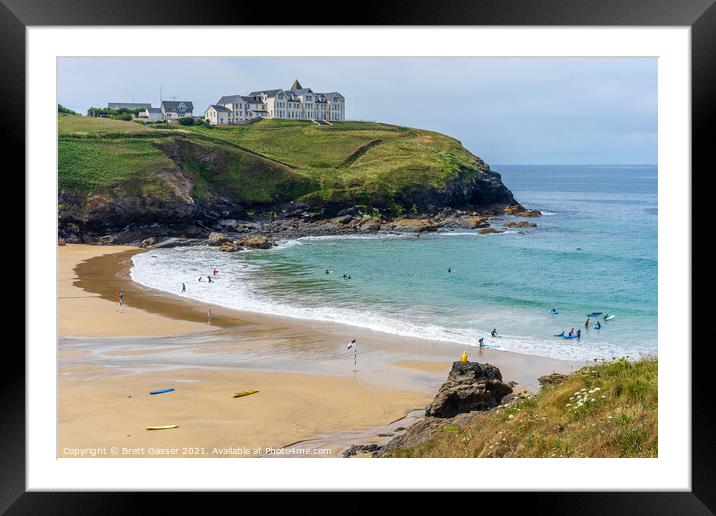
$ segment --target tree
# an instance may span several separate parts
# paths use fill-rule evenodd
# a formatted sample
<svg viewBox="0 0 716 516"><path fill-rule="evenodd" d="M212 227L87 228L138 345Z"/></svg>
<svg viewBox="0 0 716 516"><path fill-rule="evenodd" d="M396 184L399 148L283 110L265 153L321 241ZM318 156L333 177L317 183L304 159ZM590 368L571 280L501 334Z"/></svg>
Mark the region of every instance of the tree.
<svg viewBox="0 0 716 516"><path fill-rule="evenodd" d="M60 104L58 104L58 113L69 114L77 115L77 113L65 107Z"/></svg>

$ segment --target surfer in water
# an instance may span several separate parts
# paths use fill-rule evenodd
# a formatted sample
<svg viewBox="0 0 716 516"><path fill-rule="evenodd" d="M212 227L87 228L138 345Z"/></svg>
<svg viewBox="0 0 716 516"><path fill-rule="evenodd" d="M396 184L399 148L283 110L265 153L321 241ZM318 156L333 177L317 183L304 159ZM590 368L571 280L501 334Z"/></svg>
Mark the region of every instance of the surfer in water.
<svg viewBox="0 0 716 516"><path fill-rule="evenodd" d="M199 277L198 281L201 282L203 282L203 276Z"/></svg>
<svg viewBox="0 0 716 516"><path fill-rule="evenodd" d="M452 273L452 269L450 266L448 269L448 273Z"/></svg>
<svg viewBox="0 0 716 516"><path fill-rule="evenodd" d="M211 283L212 281L212 280L210 275L207 275L208 282Z"/></svg>
<svg viewBox="0 0 716 516"><path fill-rule="evenodd" d="M494 329L491 332L491 336L494 337L498 337L498 335L496 329L492 328Z"/></svg>
<svg viewBox="0 0 716 516"><path fill-rule="evenodd" d="M484 348L485 347L484 338L485 337L481 338L480 338L478 342L479 342L479 344L480 348Z"/></svg>
<svg viewBox="0 0 716 516"><path fill-rule="evenodd" d="M587 330L588 328L590 323L590 319L589 316L585 322L584 326Z"/></svg>
<svg viewBox="0 0 716 516"><path fill-rule="evenodd" d="M560 334L554 335L557 337L563 337L565 335L565 331L563 329L562 332Z"/></svg>
<svg viewBox="0 0 716 516"><path fill-rule="evenodd" d="M581 340L581 329L578 329L576 332L577 339L580 340Z"/></svg>
<svg viewBox="0 0 716 516"><path fill-rule="evenodd" d="M219 272L219 270L215 268L214 267L213 271L212 271L214 276L218 274Z"/></svg>
<svg viewBox="0 0 716 516"><path fill-rule="evenodd" d="M186 288L185 283L182 282L182 292L181 290L182 294L184 292L186 292Z"/></svg>
<svg viewBox="0 0 716 516"><path fill-rule="evenodd" d="M595 329L599 329L601 328L601 324L598 320L597 322L594 326Z"/></svg>
<svg viewBox="0 0 716 516"><path fill-rule="evenodd" d="M608 313L607 312L604 316L604 320L607 321L610 314Z"/></svg>
<svg viewBox="0 0 716 516"><path fill-rule="evenodd" d="M569 336L573 336L574 334L574 328L571 328L570 332L568 334Z"/></svg>

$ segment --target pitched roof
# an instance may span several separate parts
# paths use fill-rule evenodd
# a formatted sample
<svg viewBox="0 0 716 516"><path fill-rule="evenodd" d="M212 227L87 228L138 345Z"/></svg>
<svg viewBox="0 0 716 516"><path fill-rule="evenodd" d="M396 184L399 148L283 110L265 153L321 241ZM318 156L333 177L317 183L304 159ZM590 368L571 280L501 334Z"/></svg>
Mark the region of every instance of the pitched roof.
<svg viewBox="0 0 716 516"><path fill-rule="evenodd" d="M161 107L166 111L175 112L180 104L184 104L189 111L193 111L193 106L192 102L188 101L162 101Z"/></svg>
<svg viewBox="0 0 716 516"><path fill-rule="evenodd" d="M147 107L146 109L148 113L161 113L161 108L156 108L149 106L151 107Z"/></svg>
<svg viewBox="0 0 716 516"><path fill-rule="evenodd" d="M273 89L271 90L263 90L255 91L250 93L250 96L259 96L263 94L270 98L275 97L278 93L284 91L280 89Z"/></svg>
<svg viewBox="0 0 716 516"><path fill-rule="evenodd" d="M227 104L235 102L235 100L242 98L242 96L240 95L231 95L227 96L222 96L217 102L217 104Z"/></svg>
<svg viewBox="0 0 716 516"><path fill-rule="evenodd" d="M242 96L243 100L250 103L262 103L263 101L259 98L255 97L257 96L249 95L251 96Z"/></svg>
<svg viewBox="0 0 716 516"><path fill-rule="evenodd" d="M337 95L341 97L344 97L338 92L326 92L324 93L317 93L317 95L322 95L326 97L326 99L331 100L332 98L333 97Z"/></svg>
<svg viewBox="0 0 716 516"><path fill-rule="evenodd" d="M290 88L290 90L293 90L302 89L302 87L298 80L299 79L295 79L292 84Z"/></svg>
<svg viewBox="0 0 716 516"><path fill-rule="evenodd" d="M311 89L309 88L300 88L293 90L293 92L296 95L303 95L306 93L313 93Z"/></svg>
<svg viewBox="0 0 716 516"><path fill-rule="evenodd" d="M230 112L232 111L222 105L210 105L210 107L215 109L218 112Z"/></svg>

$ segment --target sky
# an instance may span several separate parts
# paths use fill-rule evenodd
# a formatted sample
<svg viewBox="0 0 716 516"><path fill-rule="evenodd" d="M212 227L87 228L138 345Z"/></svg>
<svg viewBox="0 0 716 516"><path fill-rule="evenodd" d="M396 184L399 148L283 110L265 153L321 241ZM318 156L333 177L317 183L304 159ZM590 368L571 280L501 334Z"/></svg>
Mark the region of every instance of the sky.
<svg viewBox="0 0 716 516"><path fill-rule="evenodd" d="M353 120L369 120L438 131L457 138L464 146L490 164L657 164L657 58L306 58L58 58L58 103L83 114L91 106L106 106L108 102L149 102L158 108L161 88L164 100L191 100L198 116L223 95L242 94L261 89L288 89L294 79L316 92L340 91L346 99L346 118Z"/></svg>

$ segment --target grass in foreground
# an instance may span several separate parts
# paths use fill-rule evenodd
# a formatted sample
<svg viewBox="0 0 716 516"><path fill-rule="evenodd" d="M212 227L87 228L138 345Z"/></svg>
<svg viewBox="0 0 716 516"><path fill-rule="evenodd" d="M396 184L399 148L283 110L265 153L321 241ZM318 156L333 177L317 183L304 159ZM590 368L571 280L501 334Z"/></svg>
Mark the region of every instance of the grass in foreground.
<svg viewBox="0 0 716 516"><path fill-rule="evenodd" d="M543 387L538 394L485 414L466 427L446 426L440 435L418 446L393 450L389 457L654 457L658 457L658 362L656 358L645 358L632 363L624 359L609 363L585 367L571 375L561 384Z"/></svg>

